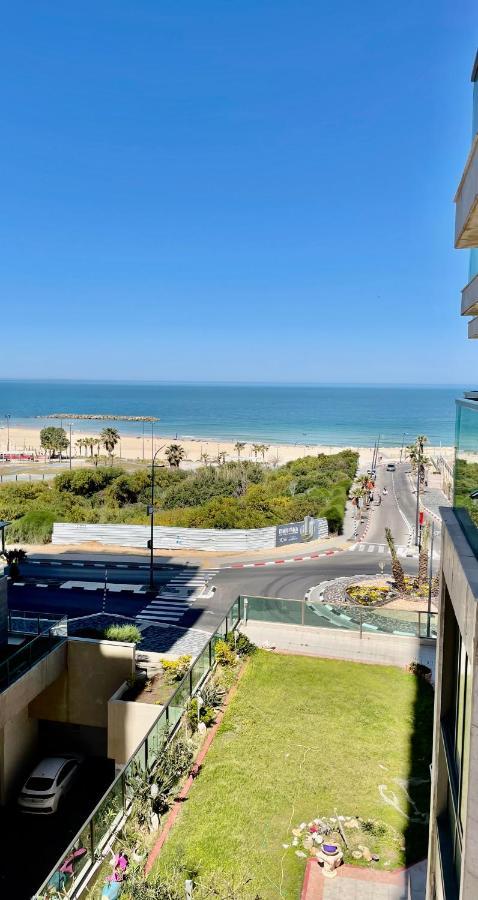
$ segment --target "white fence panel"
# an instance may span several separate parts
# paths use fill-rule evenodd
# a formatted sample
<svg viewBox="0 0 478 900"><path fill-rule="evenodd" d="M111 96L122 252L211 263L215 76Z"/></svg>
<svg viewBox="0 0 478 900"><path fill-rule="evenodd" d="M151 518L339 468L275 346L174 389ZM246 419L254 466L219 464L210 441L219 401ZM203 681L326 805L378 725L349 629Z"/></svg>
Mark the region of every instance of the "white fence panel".
<svg viewBox="0 0 478 900"><path fill-rule="evenodd" d="M201 529L154 526L154 549L170 549L181 548L188 549L229 551L267 549L277 547L277 530L276 526L248 530L242 529L221 530L217 529ZM142 525L127 525L55 523L53 527L52 543L57 545L78 544L88 542L96 542L105 545L138 548L146 548L150 535L150 527ZM327 519L317 519L313 524L313 537L326 537L328 533Z"/></svg>

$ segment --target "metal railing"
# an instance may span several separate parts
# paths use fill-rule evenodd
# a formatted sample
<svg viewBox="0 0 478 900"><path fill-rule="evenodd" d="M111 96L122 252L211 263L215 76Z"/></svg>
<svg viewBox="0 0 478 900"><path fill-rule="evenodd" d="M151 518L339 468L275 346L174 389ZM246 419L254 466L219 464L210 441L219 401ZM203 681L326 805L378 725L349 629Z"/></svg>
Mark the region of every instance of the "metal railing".
<svg viewBox="0 0 478 900"><path fill-rule="evenodd" d="M408 636L437 638L437 613L424 610L399 610L380 607L372 609L353 604L308 603L304 600L242 596L245 621L260 621L359 632L360 636L371 633Z"/></svg>
<svg viewBox="0 0 478 900"><path fill-rule="evenodd" d="M9 610L8 615L8 631L13 634L17 633L28 634L40 634L52 626L57 625L60 621L66 623L67 617L62 616L60 620L58 614L45 612L39 612L20 610Z"/></svg>
<svg viewBox="0 0 478 900"><path fill-rule="evenodd" d="M67 622L66 617L59 619L55 617L43 630L35 632L36 636L26 644L13 653L0 663L0 692L5 690L16 681L42 659L50 653L52 649L67 639ZM13 630L23 634L31 632L18 628Z"/></svg>
<svg viewBox="0 0 478 900"><path fill-rule="evenodd" d="M74 896L79 884L84 886L95 870L102 853L118 826L131 809L135 782L138 770L147 771L153 767L166 744L175 733L190 700L196 693L213 668L215 657L214 650L215 644L238 626L241 618L242 607L241 598L237 598L216 630L207 641L173 694L159 713L157 718L124 767L103 796L34 896L33 900L45 900L56 896L67 897ZM61 871L66 859L79 849L86 851L77 860L74 873L69 875Z"/></svg>

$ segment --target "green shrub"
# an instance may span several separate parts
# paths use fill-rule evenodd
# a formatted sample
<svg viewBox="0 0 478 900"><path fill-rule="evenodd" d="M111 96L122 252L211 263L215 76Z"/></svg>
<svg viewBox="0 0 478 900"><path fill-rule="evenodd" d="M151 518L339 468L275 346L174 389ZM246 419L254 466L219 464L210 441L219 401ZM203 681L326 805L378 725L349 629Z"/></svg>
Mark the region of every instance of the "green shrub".
<svg viewBox="0 0 478 900"><path fill-rule="evenodd" d="M226 641L229 647L240 656L245 656L252 655L257 650L257 646L243 633L236 631L229 631L226 636Z"/></svg>
<svg viewBox="0 0 478 900"><path fill-rule="evenodd" d="M50 542L53 528L53 524L57 518L55 513L48 509L32 509L10 525L8 531L8 538L9 542L18 542L34 544L46 543Z"/></svg>
<svg viewBox="0 0 478 900"><path fill-rule="evenodd" d="M187 708L187 720L192 731L196 731L198 724L198 702L196 696L189 701ZM209 727L215 723L216 715L214 709L205 703L200 708L199 720Z"/></svg>
<svg viewBox="0 0 478 900"><path fill-rule="evenodd" d="M113 481L124 474L124 470L116 467L104 467L92 469L77 469L62 473L56 476L53 483L56 490L84 497L90 497L99 491L105 488Z"/></svg>
<svg viewBox="0 0 478 900"><path fill-rule="evenodd" d="M236 655L229 645L226 640L220 640L216 642L214 650L216 662L224 666L234 665L237 659Z"/></svg>
<svg viewBox="0 0 478 900"><path fill-rule="evenodd" d="M167 683L173 683L181 680L189 670L191 663L192 655L183 655L174 660L168 660L164 659L160 661L164 672L164 676Z"/></svg>
<svg viewBox="0 0 478 900"><path fill-rule="evenodd" d="M137 626L130 624L113 624L105 629L104 635L107 640L138 644L142 641L142 636L141 632Z"/></svg>

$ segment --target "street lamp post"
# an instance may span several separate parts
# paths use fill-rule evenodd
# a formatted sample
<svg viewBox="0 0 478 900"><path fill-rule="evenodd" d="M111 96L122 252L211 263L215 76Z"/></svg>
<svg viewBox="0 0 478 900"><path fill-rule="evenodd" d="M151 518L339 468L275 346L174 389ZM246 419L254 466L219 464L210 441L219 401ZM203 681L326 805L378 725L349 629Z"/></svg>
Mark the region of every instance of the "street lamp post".
<svg viewBox="0 0 478 900"><path fill-rule="evenodd" d="M419 464L417 470L416 501L416 527L415 544L420 548L420 489L420 466Z"/></svg>
<svg viewBox="0 0 478 900"><path fill-rule="evenodd" d="M152 457L151 464L151 503L149 508L150 518L150 539L149 543L150 547L150 562L149 585L149 590L154 590L154 500L155 482L154 475L155 461L158 454L164 447L166 445L163 445L158 448Z"/></svg>
<svg viewBox="0 0 478 900"><path fill-rule="evenodd" d="M10 428L10 423L11 415L6 413L5 417L7 422L7 453L9 452L10 448L10 438L9 434Z"/></svg>
<svg viewBox="0 0 478 900"><path fill-rule="evenodd" d="M69 426L69 467L71 471L72 465L72 425L70 421Z"/></svg>
<svg viewBox="0 0 478 900"><path fill-rule="evenodd" d="M429 574L428 593L427 616L427 629L426 634L428 638L431 636L431 602L432 592L433 570L434 533L435 529L434 522L432 522L431 533L430 560L429 558Z"/></svg>
<svg viewBox="0 0 478 900"><path fill-rule="evenodd" d="M401 448L400 453L400 463L402 462L402 458L404 446L405 435L409 434L405 431L403 432Z"/></svg>

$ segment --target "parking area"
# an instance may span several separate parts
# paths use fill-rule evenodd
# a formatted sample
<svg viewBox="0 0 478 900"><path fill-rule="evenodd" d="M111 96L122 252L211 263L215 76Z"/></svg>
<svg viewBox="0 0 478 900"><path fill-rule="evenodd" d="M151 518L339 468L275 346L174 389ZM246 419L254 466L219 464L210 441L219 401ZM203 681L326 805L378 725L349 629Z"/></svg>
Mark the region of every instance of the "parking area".
<svg viewBox="0 0 478 900"><path fill-rule="evenodd" d="M108 759L91 757L84 760L78 779L64 800L57 813L53 815L33 815L20 812L15 802L0 810L0 835L2 851L2 865L0 869L0 898L20 900L30 900L77 833L85 820L93 810L114 778L114 764Z"/></svg>

